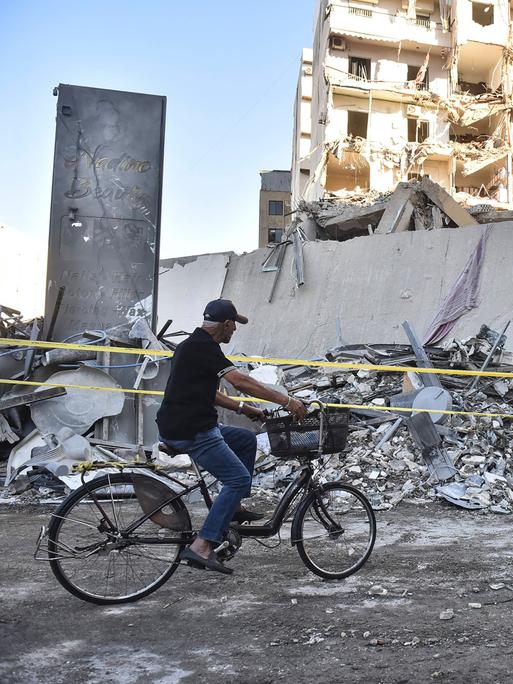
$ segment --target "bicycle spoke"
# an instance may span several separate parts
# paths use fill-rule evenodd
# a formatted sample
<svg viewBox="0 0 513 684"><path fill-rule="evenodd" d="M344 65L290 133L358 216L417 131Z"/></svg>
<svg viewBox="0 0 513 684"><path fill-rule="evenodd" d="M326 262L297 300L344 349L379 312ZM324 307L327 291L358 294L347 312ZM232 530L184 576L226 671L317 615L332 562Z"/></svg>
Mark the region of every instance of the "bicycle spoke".
<svg viewBox="0 0 513 684"><path fill-rule="evenodd" d="M356 571L367 559L373 547L375 536L375 521L371 508L364 496L352 488L338 483L325 485L321 494L313 493L301 508L301 521L299 539L295 540L301 557L311 570L322 577L344 577Z"/></svg>
<svg viewBox="0 0 513 684"><path fill-rule="evenodd" d="M70 504L61 508L54 517L53 526L49 532L49 552L52 569L61 583L72 592L87 600L102 603L113 603L136 599L154 590L178 567L178 555L185 542L181 540L181 534L174 533L174 540L163 544L162 529L150 520L141 523L134 538L121 532L143 516L143 512L136 496L132 476L128 473L97 478L70 497ZM106 529L106 515L115 529ZM95 498L103 509L103 514Z"/></svg>

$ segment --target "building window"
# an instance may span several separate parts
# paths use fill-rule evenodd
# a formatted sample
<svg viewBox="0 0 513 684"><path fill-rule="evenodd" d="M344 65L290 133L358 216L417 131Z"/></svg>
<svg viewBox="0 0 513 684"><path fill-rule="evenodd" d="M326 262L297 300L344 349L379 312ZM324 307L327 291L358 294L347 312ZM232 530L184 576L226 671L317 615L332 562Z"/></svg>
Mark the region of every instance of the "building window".
<svg viewBox="0 0 513 684"><path fill-rule="evenodd" d="M494 24L494 8L493 4L485 4L477 2L472 2L472 20L476 23L482 26L488 26Z"/></svg>
<svg viewBox="0 0 513 684"><path fill-rule="evenodd" d="M367 138L368 120L368 113L366 112L348 111L348 126L347 133L354 137Z"/></svg>
<svg viewBox="0 0 513 684"><path fill-rule="evenodd" d="M283 230L281 229L269 229L268 232L268 243L280 243L282 240L283 234Z"/></svg>
<svg viewBox="0 0 513 684"><path fill-rule="evenodd" d="M357 78L365 80L369 80L371 76L371 60L366 58L356 57L349 57L349 74Z"/></svg>
<svg viewBox="0 0 513 684"><path fill-rule="evenodd" d="M408 128L408 142L418 143L422 143L426 141L429 137L429 122L420 120L415 118L407 118Z"/></svg>
<svg viewBox="0 0 513 684"><path fill-rule="evenodd" d="M268 209L268 215L282 216L284 212L283 209L283 201L275 200L269 200Z"/></svg>
<svg viewBox="0 0 513 684"><path fill-rule="evenodd" d="M422 67L414 65L408 65L407 70L407 81L412 82L416 81L420 71ZM422 82L417 83L417 88L421 90L429 90L429 69L426 69Z"/></svg>

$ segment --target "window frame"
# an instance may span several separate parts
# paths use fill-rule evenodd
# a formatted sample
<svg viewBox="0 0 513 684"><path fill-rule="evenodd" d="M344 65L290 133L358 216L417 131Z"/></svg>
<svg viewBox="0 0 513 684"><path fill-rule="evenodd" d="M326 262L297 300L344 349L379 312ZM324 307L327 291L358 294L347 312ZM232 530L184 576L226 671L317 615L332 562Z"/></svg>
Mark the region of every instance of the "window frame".
<svg viewBox="0 0 513 684"><path fill-rule="evenodd" d="M268 228L268 244L280 244L282 241L284 233L285 232L283 228ZM274 239L271 238L271 233L274 233ZM280 232L280 235L275 235ZM279 239L275 238L279 237Z"/></svg>
<svg viewBox="0 0 513 684"><path fill-rule="evenodd" d="M407 136L409 143L422 144L428 140L431 134L431 123L429 120L412 117L407 117L407 122L408 127ZM412 140L410 134L410 122L415 122L415 140ZM426 136L422 138L419 134L422 129L424 123L425 127Z"/></svg>
<svg viewBox="0 0 513 684"><path fill-rule="evenodd" d="M495 24L495 8L493 3L479 2L475 0L471 0L472 10L471 15L473 23L474 23L484 28L491 26ZM492 19L487 23L481 23L475 15L475 11L479 7L481 13L482 11L483 16L486 16L485 8L488 7L489 14L488 17Z"/></svg>
<svg viewBox="0 0 513 684"><path fill-rule="evenodd" d="M268 215L271 216L284 216L284 201L282 200L269 199L268 202ZM281 211L271 211L271 205L281 205Z"/></svg>
<svg viewBox="0 0 513 684"><path fill-rule="evenodd" d="M354 137L359 137L366 140L367 139L369 122L369 111L365 112L356 110L348 110L347 115L348 115L347 122L347 135L350 135ZM351 133L350 117L354 117L355 115L366 116L366 128L364 136L358 135L352 132Z"/></svg>
<svg viewBox="0 0 513 684"><path fill-rule="evenodd" d="M407 83L415 81L419 71L422 67L417 65L407 64ZM429 78L429 66L426 70L425 75L423 81L419 84L417 84L417 89L424 90L428 91L430 83ZM416 70L416 75L412 78L410 78L410 71L414 71L412 70Z"/></svg>
<svg viewBox="0 0 513 684"><path fill-rule="evenodd" d="M348 72L350 76L366 81L371 81L371 75L372 63L370 58L356 56L350 55L348 63ZM353 70L357 65L364 66L368 73L364 76L359 73L357 68Z"/></svg>

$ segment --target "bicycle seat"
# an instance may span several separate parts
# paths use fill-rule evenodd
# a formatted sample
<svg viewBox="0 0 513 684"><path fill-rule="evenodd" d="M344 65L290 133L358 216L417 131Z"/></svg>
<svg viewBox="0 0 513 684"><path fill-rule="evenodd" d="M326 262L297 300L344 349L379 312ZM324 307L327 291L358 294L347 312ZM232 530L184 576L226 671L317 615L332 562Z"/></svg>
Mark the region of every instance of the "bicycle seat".
<svg viewBox="0 0 513 684"><path fill-rule="evenodd" d="M159 451L163 452L171 457L174 457L183 453L179 450L174 449L174 448L167 444L159 441L158 446Z"/></svg>

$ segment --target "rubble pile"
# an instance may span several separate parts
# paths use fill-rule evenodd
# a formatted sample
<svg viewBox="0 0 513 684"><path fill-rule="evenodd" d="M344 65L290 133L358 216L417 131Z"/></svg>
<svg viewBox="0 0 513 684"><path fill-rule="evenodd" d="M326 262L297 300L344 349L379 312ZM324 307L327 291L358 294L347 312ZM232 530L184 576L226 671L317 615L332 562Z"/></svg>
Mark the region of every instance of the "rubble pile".
<svg viewBox="0 0 513 684"><path fill-rule="evenodd" d="M408 231L463 227L477 224L512 220L513 212L507 210L505 203L492 198L491 194L495 187L502 187L504 179L498 175L484 197L472 197L464 192L459 192L454 199L443 188L426 177L408 182L399 183L393 192L382 193L374 191L340 191L334 196L311 202L301 201L298 206L298 218L290 230L308 219L315 227L316 236L305 230L310 238L333 239L341 241L371 234L387 234ZM415 147L415 154L429 153L429 148L420 145ZM475 154L483 154L480 145ZM497 151L493 147L489 154L493 154Z"/></svg>
<svg viewBox="0 0 513 684"><path fill-rule="evenodd" d="M31 332L35 327L39 328L42 319L24 320L21 312L4 305L0 305L0 337L4 338L31 339Z"/></svg>
<svg viewBox="0 0 513 684"><path fill-rule="evenodd" d="M140 394L135 406L136 421L133 416L125 433L136 432L136 440L132 443L128 436L121 445L109 436L110 419L121 417L125 404L125 393L120 388L132 385L136 389L143 380L156 378L159 372L159 363L171 357L143 354L110 360L110 353L86 349L91 345L131 347L139 350L148 348L171 352L177 344L167 339L175 333L166 334L169 321L156 337L144 318L139 318L123 327L119 326L111 330L86 330L67 339L83 347L76 349L20 346L21 339L38 341L42 327L40 319L25 322L20 313L6 307L0 307L0 335L10 340L0 348L0 377L8 382L0 383L0 484L7 485L0 496L4 499L14 496L23 499L60 496L80 485L80 477L72 474L73 465L79 461L133 460L138 457L144 458L144 405ZM90 388L85 392L80 386Z"/></svg>
<svg viewBox="0 0 513 684"><path fill-rule="evenodd" d="M453 339L441 346L421 346L407 321L403 325L411 345L345 345L328 350L322 360L359 365L372 365L373 369L291 365L278 367L250 362L241 365L259 381L281 386L289 393L306 400L351 407L347 445L342 453L325 456L319 463L322 481L343 479L364 491L376 509L387 509L404 500L420 503L442 498L461 507L500 513L513 513L512 421L513 378L486 378L429 372L429 368L455 370L491 370L506 374L513 372L513 354L504 350L507 325L501 333L483 326L475 337L461 341ZM120 389L117 379L107 371L112 367L92 349L22 349L14 344L3 348L0 360L1 377L36 380L42 384L36 389L15 384L3 386L0 398L0 455L7 459L4 497L27 499L61 496L80 484L78 476L71 474L73 464L81 460L129 460L146 455L141 441L121 448L102 439L101 426L107 418L121 415L125 393L95 391L94 396L77 389L76 385ZM276 459L270 452L266 433L258 435L259 451L254 485L271 498L290 482L298 463ZM172 350L174 343L153 334L143 319L138 319L122 338L103 331L87 331L73 339L83 344L121 345ZM191 483L194 476L188 456L171 459L153 446L153 459L185 483ZM33 339L39 330L38 323L24 324L17 313L2 311L3 334ZM136 388L143 377L155 378L157 357L146 355L131 364L123 383L131 379ZM380 370L380 366L423 368L423 372ZM221 416L225 422L233 418L230 414Z"/></svg>
<svg viewBox="0 0 513 684"><path fill-rule="evenodd" d="M318 399L324 402L366 406L361 409L351 409L351 422L346 448L343 453L324 457L322 478L326 481L340 478L364 491L377 510L391 508L403 500L425 503L441 497L461 507L504 513L513 512L513 465L511 461L513 445L513 421L499 417L457 415L459 411L468 412L509 414L513 417L513 379L481 379L476 383L473 377L441 375L441 385L451 393L453 416L431 414L443 439L444 447L454 469L450 477L441 481L426 462L407 425L408 414L394 412L394 408L406 403L399 400L420 391L423 374L406 374L364 370L342 372L338 369L290 367L283 370L281 381L291 393L308 400ZM426 348L427 355L434 367L473 370L482 368L497 337L484 325L478 336L464 341L452 340L443 347ZM416 361L410 346L375 345L362 347L341 347L328 353L327 357L332 360L383 365L414 366ZM270 457L264 438L258 463L256 483L267 489L280 488L290 480L294 465ZM495 371L513 372L512 355L499 350L488 368Z"/></svg>

